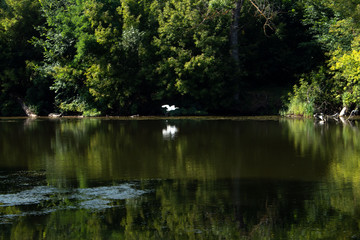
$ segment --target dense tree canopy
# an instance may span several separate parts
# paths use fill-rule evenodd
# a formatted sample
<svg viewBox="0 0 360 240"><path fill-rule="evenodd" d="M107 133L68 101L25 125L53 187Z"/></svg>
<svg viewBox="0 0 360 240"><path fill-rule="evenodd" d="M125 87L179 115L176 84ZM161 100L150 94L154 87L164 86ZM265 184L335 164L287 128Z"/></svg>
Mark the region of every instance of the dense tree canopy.
<svg viewBox="0 0 360 240"><path fill-rule="evenodd" d="M333 1L320 0L304 2L304 24L309 27L315 41L320 44L324 52L325 59L322 65L316 70L309 74L304 75L299 86L295 86L290 98L288 113L292 114L309 115L318 112L332 113L339 112L342 107L353 109L357 108L360 103L359 74L360 53L359 34L360 26L359 24L360 4L355 1L349 1L343 0Z"/></svg>
<svg viewBox="0 0 360 240"><path fill-rule="evenodd" d="M316 111L336 110L342 106L356 107L360 100L359 76L359 9L357 4L349 0L330 1L326 0L311 1L307 0L183 0L179 1L135 0L0 0L0 115L21 115L20 102L25 103L33 112L42 115L55 111L67 114L98 115L161 114L161 105L166 103L180 106L179 114L229 113L242 114L277 113L281 105L280 96L300 78L300 85L296 86L287 105L288 113L299 114L310 114Z"/></svg>
<svg viewBox="0 0 360 240"><path fill-rule="evenodd" d="M47 82L37 78L36 74L31 70L31 66L34 61L40 61L42 58L41 50L33 47L29 41L34 37L38 37L38 33L34 27L42 25L44 21L40 11L40 5L38 1L28 0L17 1L13 0L6 1L2 0L0 6L0 97L0 115L14 115L20 114L18 104L12 100L18 97L27 98L28 103L46 110L49 104L40 100L50 98Z"/></svg>

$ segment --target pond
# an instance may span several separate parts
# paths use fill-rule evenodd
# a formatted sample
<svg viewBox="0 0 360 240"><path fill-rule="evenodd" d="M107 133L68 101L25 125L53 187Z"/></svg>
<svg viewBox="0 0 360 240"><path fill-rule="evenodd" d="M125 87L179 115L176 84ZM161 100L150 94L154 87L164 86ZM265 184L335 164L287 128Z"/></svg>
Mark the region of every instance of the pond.
<svg viewBox="0 0 360 240"><path fill-rule="evenodd" d="M211 118L201 117L197 118L108 118L14 119L6 118L0 119L0 239L360 239L360 125L358 121L320 124L307 119L286 119L278 117L254 118Z"/></svg>

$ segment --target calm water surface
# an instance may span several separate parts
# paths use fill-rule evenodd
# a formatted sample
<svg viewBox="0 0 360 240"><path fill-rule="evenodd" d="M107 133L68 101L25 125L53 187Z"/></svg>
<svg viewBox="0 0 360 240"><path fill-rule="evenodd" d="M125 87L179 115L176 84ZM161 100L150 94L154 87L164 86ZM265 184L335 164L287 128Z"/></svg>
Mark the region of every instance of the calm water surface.
<svg viewBox="0 0 360 240"><path fill-rule="evenodd" d="M317 124L310 120L272 118L215 118L126 120L122 119L0 119L0 239L360 239L360 124L356 121L345 124L339 123Z"/></svg>

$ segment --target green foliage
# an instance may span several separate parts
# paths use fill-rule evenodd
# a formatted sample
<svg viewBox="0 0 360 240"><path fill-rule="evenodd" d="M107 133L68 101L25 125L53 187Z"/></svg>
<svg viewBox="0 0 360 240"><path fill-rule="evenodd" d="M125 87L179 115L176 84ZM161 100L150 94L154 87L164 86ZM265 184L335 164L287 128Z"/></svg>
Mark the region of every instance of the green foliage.
<svg viewBox="0 0 360 240"><path fill-rule="evenodd" d="M165 5L163 9L159 9L159 15L158 19L159 25L158 31L159 35L154 39L154 44L158 49L157 53L161 58L157 65L157 73L159 74L162 91L156 96L159 98L169 98L177 96L183 96L207 106L207 108L216 108L227 105L229 100L237 89L232 89L227 85L231 75L230 68L231 64L229 58L224 49L228 49L228 31L226 31L230 21L230 15L226 13L226 9L221 8L222 14L216 14L215 10L211 8L208 9L205 1L185 0L187 1L168 1Z"/></svg>
<svg viewBox="0 0 360 240"><path fill-rule="evenodd" d="M46 81L38 81L38 76L34 74L32 66L34 62L41 60L41 50L31 45L30 41L33 37L38 35L34 27L42 24L44 20L39 11L40 5L37 0L2 0L0 7L0 90L1 98L0 107L2 110L0 115L19 115L18 107L16 107L16 97L20 97L26 100L27 104L33 105L44 110L51 109L51 106L44 104L48 99L51 94L49 92L49 83ZM37 94L33 94L36 90Z"/></svg>
<svg viewBox="0 0 360 240"><path fill-rule="evenodd" d="M20 105L13 99L5 94L2 93L0 96L0 103L1 101L0 108L0 116L15 116L13 115L19 116L23 116L24 114L23 110L22 110Z"/></svg>
<svg viewBox="0 0 360 240"><path fill-rule="evenodd" d="M149 56L144 53L148 50L143 48L150 45L142 41L149 41L151 30L146 18L149 14L148 2L118 1L98 1L94 0L82 1L68 0L59 5L50 0L43 0L42 9L47 17L47 26L41 30L44 37L36 39L36 44L41 45L44 50L45 63L38 68L54 79L51 88L56 94L56 103L60 110L65 112L92 113L89 115L110 113L121 114L135 114L139 104L145 101L149 101L148 94L140 94L144 89L149 90L144 73L151 64L147 65ZM143 29L147 30L148 37ZM142 23L139 18L144 18Z"/></svg>
<svg viewBox="0 0 360 240"><path fill-rule="evenodd" d="M229 106L236 90L228 80L232 74L230 58L226 52L228 41L228 27L231 19L228 3L222 3L208 9L207 1L175 1L162 4L156 1L141 1L137 2L130 0L119 3L115 1L82 1L67 0L60 4L50 0L43 0L42 9L47 17L47 26L40 29L44 37L33 42L43 47L45 60L44 65L39 65L38 69L54 80L51 88L55 93L56 104L61 111L82 112L93 109L100 113L134 114L153 101L165 101L182 98L189 100L206 108L214 109L224 106Z"/></svg>
<svg viewBox="0 0 360 240"><path fill-rule="evenodd" d="M345 0L337 0L338 6L326 0L308 1L277 1L259 4L256 9L250 1L245 1L239 15L238 38L239 62L234 63L230 51L230 35L234 12L234 1L224 0L184 0L178 1L136 0L83 0L20 0L2 0L0 7L0 81L3 109L9 109L16 96L24 99L27 105L34 105L44 115L54 110L66 113L92 115L161 114L161 104L171 102L186 109L197 109L204 112L217 113L233 111L239 113L246 108L246 94L260 88L287 87L296 77L312 72L320 66L325 66L326 57L331 60L326 74L330 75L333 89L330 96L338 95L337 99L343 99L344 104L356 105L358 100L356 63L352 69L347 62L356 60L350 51L357 50L355 36L357 32L359 11L355 3ZM271 13L271 26L277 26L269 29L269 20L263 17ZM352 70L355 78L351 79L346 77ZM346 69L334 62L342 62ZM313 108L319 109L315 101ZM309 76L309 83L314 82ZM319 83L321 89L324 82Z"/></svg>
<svg viewBox="0 0 360 240"><path fill-rule="evenodd" d="M360 47L359 49L360 41L360 37L355 37L351 44L350 50L346 50L339 48L331 52L331 58L329 62L330 71L333 73L335 97L340 100L341 99L344 106L350 107L350 106L354 105L358 106L360 103Z"/></svg>
<svg viewBox="0 0 360 240"><path fill-rule="evenodd" d="M293 90L289 95L288 100L285 104L287 109L280 114L284 115L292 115L311 116L315 113L334 113L339 109L340 103L334 96L333 91L333 85L330 80L332 75L329 75L327 68L323 67L308 74L303 75L299 82L299 85L294 85Z"/></svg>
<svg viewBox="0 0 360 240"><path fill-rule="evenodd" d="M324 72L328 78L321 81L317 81L313 74L307 75L311 82L318 82L321 91L313 93L313 98L319 100L313 104L314 109L321 109L324 104L331 106L324 110L329 112L329 110L338 111L342 106L346 106L350 108L357 107L360 103L360 77L359 79L360 71L360 52L359 44L360 40L358 36L360 27L357 20L359 15L360 4L350 1L344 0L334 1L319 0L321 1L305 1L305 8L304 23L309 26L317 42L322 45L328 59L324 63L325 68L321 68L319 73ZM304 101L298 101L295 93L291 97L289 106L293 108L293 105L299 104L298 108L304 108ZM303 85L304 91L312 92L312 85Z"/></svg>
<svg viewBox="0 0 360 240"><path fill-rule="evenodd" d="M209 113L203 110L199 110L194 106L193 106L189 108L181 108L180 111L180 115L189 116L197 116L206 115Z"/></svg>
<svg viewBox="0 0 360 240"><path fill-rule="evenodd" d="M315 97L318 91L318 87L314 84L310 84L302 79L300 79L300 81L299 86L295 85L294 85L293 89L293 93L289 93L289 100L288 109L286 113L286 114L295 115L299 115L308 117L313 115L315 110L314 101L315 103Z"/></svg>

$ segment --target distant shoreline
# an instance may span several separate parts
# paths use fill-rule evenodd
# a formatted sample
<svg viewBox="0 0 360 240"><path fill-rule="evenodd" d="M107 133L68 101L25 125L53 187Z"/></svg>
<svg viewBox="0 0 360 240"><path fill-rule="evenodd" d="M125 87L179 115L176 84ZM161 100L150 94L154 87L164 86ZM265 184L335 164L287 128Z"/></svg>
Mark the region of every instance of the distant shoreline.
<svg viewBox="0 0 360 240"><path fill-rule="evenodd" d="M64 116L56 118L45 116L32 117L22 116L16 116L0 117L0 119L27 119L31 120L44 119L54 120L67 119L86 119L121 120L169 120L167 119L176 120L184 120L188 119L189 120L193 119L206 120L206 119L213 120L270 120L277 120L285 117L279 115L257 116L212 116L207 116L139 116L135 117L129 116L104 116L94 117L72 116Z"/></svg>

